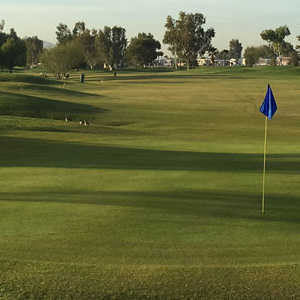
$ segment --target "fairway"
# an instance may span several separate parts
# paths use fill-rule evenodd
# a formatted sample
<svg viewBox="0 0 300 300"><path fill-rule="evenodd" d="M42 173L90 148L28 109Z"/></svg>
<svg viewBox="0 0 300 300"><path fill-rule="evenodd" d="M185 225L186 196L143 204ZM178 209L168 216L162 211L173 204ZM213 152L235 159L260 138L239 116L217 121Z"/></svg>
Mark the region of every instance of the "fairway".
<svg viewBox="0 0 300 300"><path fill-rule="evenodd" d="M74 73L64 82L41 78L35 74L26 73L0 74L0 299L300 299L300 174L300 68L291 67L231 68L202 67L188 72L120 72L115 79L110 73L94 72L86 73L86 83L79 84L80 73ZM279 109L269 124L266 188L266 216L260 216L262 181L264 130L264 116L258 111L270 82ZM86 127L79 124L79 120L87 120L91 125ZM71 118L71 122L64 122L65 115Z"/></svg>

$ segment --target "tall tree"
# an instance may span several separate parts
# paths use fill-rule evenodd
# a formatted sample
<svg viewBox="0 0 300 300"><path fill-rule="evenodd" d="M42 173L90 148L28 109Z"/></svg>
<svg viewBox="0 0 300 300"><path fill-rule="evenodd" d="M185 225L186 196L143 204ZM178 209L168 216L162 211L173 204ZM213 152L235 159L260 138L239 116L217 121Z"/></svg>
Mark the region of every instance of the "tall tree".
<svg viewBox="0 0 300 300"><path fill-rule="evenodd" d="M46 69L50 72L55 73L58 79L62 78L62 74L69 72L71 69L76 68L83 62L84 58L84 54L82 46L77 39L63 44L58 45L54 48L48 50L44 50L41 60Z"/></svg>
<svg viewBox="0 0 300 300"><path fill-rule="evenodd" d="M74 37L78 35L80 35L84 33L86 29L85 22L81 21L83 22L77 22L74 27L73 30L73 37Z"/></svg>
<svg viewBox="0 0 300 300"><path fill-rule="evenodd" d="M97 64L103 64L104 60L103 59L103 55L100 48L98 33L95 29L92 30L86 29L78 38L83 48L84 53L85 61L91 70L94 69Z"/></svg>
<svg viewBox="0 0 300 300"><path fill-rule="evenodd" d="M239 41L238 39L232 39L229 43L229 48L230 58L233 58L237 60L241 58L242 49L243 49L242 45Z"/></svg>
<svg viewBox="0 0 300 300"><path fill-rule="evenodd" d="M211 60L212 65L215 65L215 59L219 53L218 49L212 46L211 45L207 51L208 54Z"/></svg>
<svg viewBox="0 0 300 300"><path fill-rule="evenodd" d="M229 50L225 49L222 50L218 53L216 57L221 60L230 60L231 56Z"/></svg>
<svg viewBox="0 0 300 300"><path fill-rule="evenodd" d="M0 32L2 32L4 30L5 22L4 20L1 20L0 25Z"/></svg>
<svg viewBox="0 0 300 300"><path fill-rule="evenodd" d="M26 47L26 62L27 66L30 66L38 63L39 56L41 55L43 48L43 41L41 40L36 36L32 37L29 37L24 39Z"/></svg>
<svg viewBox="0 0 300 300"><path fill-rule="evenodd" d="M264 58L275 59L275 55L273 51L269 46L263 45L262 46L256 47L257 51L258 51L259 57Z"/></svg>
<svg viewBox="0 0 300 300"><path fill-rule="evenodd" d="M20 66L24 66L26 62L26 49L25 42L19 38L17 37L18 38L9 37L5 43L1 46L1 53L3 60L3 66L9 69L10 73L16 65Z"/></svg>
<svg viewBox="0 0 300 300"><path fill-rule="evenodd" d="M260 56L259 52L257 48L258 47L247 47L245 50L244 56L246 61L246 66L247 66L251 67L257 63Z"/></svg>
<svg viewBox="0 0 300 300"><path fill-rule="evenodd" d="M4 67L5 61L4 55L1 50L2 45L6 42L9 36L4 31L3 33L5 23L4 20L2 20L0 26L0 67Z"/></svg>
<svg viewBox="0 0 300 300"><path fill-rule="evenodd" d="M124 60L127 43L126 35L126 31L124 28L115 26L111 28L112 27L105 26L104 29L99 31L99 42L101 47L101 51L103 55L104 61L107 65L111 66L111 68L116 68L122 65Z"/></svg>
<svg viewBox="0 0 300 300"><path fill-rule="evenodd" d="M286 26L282 26L275 29L276 30L269 29L265 30L260 34L262 39L268 42L270 47L271 47L274 52L274 54L278 57L282 55L283 48L285 47L286 41L285 43L285 38L290 35L290 31L288 27Z"/></svg>
<svg viewBox="0 0 300 300"><path fill-rule="evenodd" d="M163 53L159 51L156 51L161 49L161 45L159 41L155 40L152 34L151 33L145 34L147 33L139 33L137 37L132 38L130 43L127 49L127 56L129 60L130 61L137 65L147 65L152 64L155 59L159 56L163 55Z"/></svg>
<svg viewBox="0 0 300 300"><path fill-rule="evenodd" d="M246 65L251 67L257 63L260 57L261 58L270 59L272 60L272 64L275 64L275 60L276 58L273 51L269 46L263 45L264 46L254 47L247 47L245 50L244 56L246 60Z"/></svg>
<svg viewBox="0 0 300 300"><path fill-rule="evenodd" d="M300 55L300 45L297 45L296 48L297 53L298 51L298 55ZM298 42L300 42L300 35L298 35L297 38Z"/></svg>
<svg viewBox="0 0 300 300"><path fill-rule="evenodd" d="M287 42L285 42L282 46L281 50L281 54L284 56L290 56L297 50L295 50L293 45L291 43Z"/></svg>
<svg viewBox="0 0 300 300"><path fill-rule="evenodd" d="M208 50L211 45L211 39L215 36L215 32L213 28L204 29L203 26L206 22L206 20L203 14L199 13L191 14L193 13L188 14L184 12L180 12L178 21L174 19L170 16L168 16L165 26L166 30L163 41L166 44L170 45L169 50L173 52L177 56L185 61L188 69L192 63L196 60L198 55L202 55Z"/></svg>
<svg viewBox="0 0 300 300"><path fill-rule="evenodd" d="M119 66L123 65L123 61L125 57L126 48L127 46L126 31L124 28L115 26L112 29L112 46L113 60L113 64L116 66L120 65Z"/></svg>
<svg viewBox="0 0 300 300"><path fill-rule="evenodd" d="M13 70L14 66L18 65L19 66L24 66L26 62L26 49L25 42L20 38L18 36L15 30L12 27L9 34L6 34L2 32L0 34L0 51L1 53L0 58L0 62L1 66L7 68L11 71Z"/></svg>
<svg viewBox="0 0 300 300"><path fill-rule="evenodd" d="M176 21L170 16L168 16L166 22L165 26L166 30L163 41L164 44L168 44L169 45L168 50L174 55L175 59L175 67L177 70L177 65L178 55L180 51L179 47L180 43L180 35L178 30L176 30Z"/></svg>
<svg viewBox="0 0 300 300"><path fill-rule="evenodd" d="M72 39L72 35L70 30L66 24L61 23L55 28L57 29L56 33L56 37L58 44L63 44L68 42Z"/></svg>
<svg viewBox="0 0 300 300"><path fill-rule="evenodd" d="M5 23L4 20L2 20L0 26L0 66L1 68L4 67L4 56L1 49L2 46L6 41L8 37L7 34L3 32Z"/></svg>
<svg viewBox="0 0 300 300"><path fill-rule="evenodd" d="M299 55L297 51L295 51L291 53L290 58L291 56L290 64L296 66L300 65L299 64Z"/></svg>

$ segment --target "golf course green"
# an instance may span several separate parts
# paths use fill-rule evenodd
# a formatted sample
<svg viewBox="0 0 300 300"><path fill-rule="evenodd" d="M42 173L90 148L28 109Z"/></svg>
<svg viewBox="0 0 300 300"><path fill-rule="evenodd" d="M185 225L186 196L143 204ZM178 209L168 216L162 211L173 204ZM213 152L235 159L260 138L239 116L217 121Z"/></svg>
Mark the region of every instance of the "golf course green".
<svg viewBox="0 0 300 300"><path fill-rule="evenodd" d="M163 72L122 71L116 77L104 72L86 72L86 83L79 83L80 72L71 74L71 79L60 81L28 72L0 73L0 299L300 299L300 68L292 67L220 68L202 67L191 71ZM261 201L265 119L259 108L264 99L268 82L270 83L279 109L268 124L268 146L266 182L266 215L261 217ZM80 125L80 120L88 120L89 126Z"/></svg>

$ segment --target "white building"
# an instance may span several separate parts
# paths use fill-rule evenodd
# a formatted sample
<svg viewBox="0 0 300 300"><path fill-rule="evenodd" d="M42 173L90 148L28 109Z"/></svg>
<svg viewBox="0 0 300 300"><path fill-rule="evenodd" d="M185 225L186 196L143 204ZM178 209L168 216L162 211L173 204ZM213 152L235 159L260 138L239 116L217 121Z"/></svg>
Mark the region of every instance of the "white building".
<svg viewBox="0 0 300 300"><path fill-rule="evenodd" d="M258 63L257 61L256 66L270 66L272 63L272 59L266 58L261 58L261 56L258 60Z"/></svg>
<svg viewBox="0 0 300 300"><path fill-rule="evenodd" d="M276 63L278 64L276 65L285 66L286 66L290 64L291 62L291 57L285 57L279 56L281 57L277 57Z"/></svg>
<svg viewBox="0 0 300 300"><path fill-rule="evenodd" d="M209 58L205 58L201 57L203 58L198 58L197 61L198 66L208 66L212 64L211 59Z"/></svg>
<svg viewBox="0 0 300 300"><path fill-rule="evenodd" d="M154 65L157 66L168 67L172 67L174 64L174 60L171 58L163 57L159 57L154 61Z"/></svg>

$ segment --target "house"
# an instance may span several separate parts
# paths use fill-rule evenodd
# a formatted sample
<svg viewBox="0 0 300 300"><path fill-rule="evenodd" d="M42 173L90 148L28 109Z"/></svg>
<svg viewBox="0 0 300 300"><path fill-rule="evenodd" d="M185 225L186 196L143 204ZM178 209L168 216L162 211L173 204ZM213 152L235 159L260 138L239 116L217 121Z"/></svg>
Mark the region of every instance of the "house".
<svg viewBox="0 0 300 300"><path fill-rule="evenodd" d="M197 61L198 66L208 66L212 64L212 63L210 58L200 57L202 58L198 58Z"/></svg>
<svg viewBox="0 0 300 300"><path fill-rule="evenodd" d="M158 58L154 60L153 64L155 65L153 66L162 67L170 67L174 66L174 59L172 58L160 56L159 58L158 56Z"/></svg>
<svg viewBox="0 0 300 300"><path fill-rule="evenodd" d="M214 66L219 66L223 67L225 66L229 66L229 64L230 64L228 60L220 59L215 59L214 64L216 65Z"/></svg>
<svg viewBox="0 0 300 300"><path fill-rule="evenodd" d="M277 56L276 63L276 64L282 66L286 66L290 64L291 62L291 57L285 57L279 56L278 58Z"/></svg>
<svg viewBox="0 0 300 300"><path fill-rule="evenodd" d="M270 66L272 63L272 59L268 58L261 58L261 56L258 60L258 63L257 61L256 66Z"/></svg>

